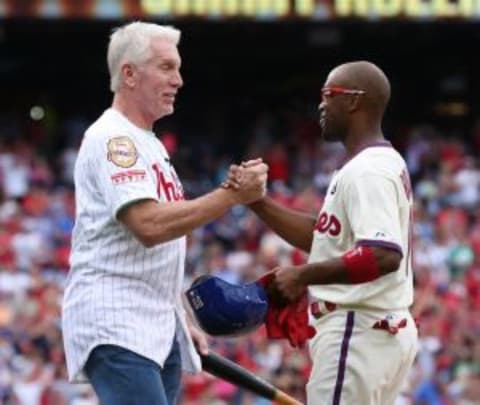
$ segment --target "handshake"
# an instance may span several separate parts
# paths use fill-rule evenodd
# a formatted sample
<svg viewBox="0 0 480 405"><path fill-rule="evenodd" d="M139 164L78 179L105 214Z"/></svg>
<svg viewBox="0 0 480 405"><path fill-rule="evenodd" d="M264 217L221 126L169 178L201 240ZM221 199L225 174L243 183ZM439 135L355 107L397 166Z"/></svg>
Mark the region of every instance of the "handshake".
<svg viewBox="0 0 480 405"><path fill-rule="evenodd" d="M259 158L245 162L240 165L231 164L226 178L221 185L225 189L229 189L233 191L232 195L233 195L236 204L249 204L261 199L266 195L267 188L268 166Z"/></svg>

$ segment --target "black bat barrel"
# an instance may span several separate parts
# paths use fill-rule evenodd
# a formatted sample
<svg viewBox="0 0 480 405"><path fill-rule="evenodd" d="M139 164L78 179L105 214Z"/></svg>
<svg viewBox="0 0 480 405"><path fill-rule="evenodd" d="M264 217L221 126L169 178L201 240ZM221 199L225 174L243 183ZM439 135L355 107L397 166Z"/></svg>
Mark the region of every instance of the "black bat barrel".
<svg viewBox="0 0 480 405"><path fill-rule="evenodd" d="M255 374L239 366L233 362L210 351L208 355L200 355L202 362L202 366L203 370L215 376L225 380L233 384L249 390L258 395L273 400L276 394L275 389L271 384L255 375Z"/></svg>

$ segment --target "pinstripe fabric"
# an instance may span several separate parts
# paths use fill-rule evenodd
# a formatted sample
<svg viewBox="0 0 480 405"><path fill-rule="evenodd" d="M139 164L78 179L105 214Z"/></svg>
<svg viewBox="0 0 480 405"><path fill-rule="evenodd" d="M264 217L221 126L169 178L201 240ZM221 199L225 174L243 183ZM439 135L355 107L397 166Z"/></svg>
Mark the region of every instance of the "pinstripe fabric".
<svg viewBox="0 0 480 405"><path fill-rule="evenodd" d="M135 127L117 111L109 109L87 130L78 157L75 168L76 204L76 221L72 239L71 269L68 277L64 296L62 322L68 372L71 381L81 381L85 379L82 370L91 350L99 344L116 344L140 354L162 365L169 352L176 331L180 343L184 369L198 372L200 364L185 326L184 313L181 298L186 243L184 237L146 249L116 218L117 211L124 205L139 199L167 200L168 190L158 189L158 174L152 167L157 164L165 180L173 184L175 173L169 162L167 152L153 133ZM111 156L107 144L113 138L126 136L134 143L138 155L133 165L126 167L119 166ZM118 156L133 156L131 151L120 150ZM175 193L181 194L180 186L176 185Z"/></svg>

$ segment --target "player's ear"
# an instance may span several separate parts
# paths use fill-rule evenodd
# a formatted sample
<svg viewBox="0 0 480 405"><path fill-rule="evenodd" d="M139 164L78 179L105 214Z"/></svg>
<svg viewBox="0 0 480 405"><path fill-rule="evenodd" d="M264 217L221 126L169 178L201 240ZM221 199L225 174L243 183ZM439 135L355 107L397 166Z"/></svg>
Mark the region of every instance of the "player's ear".
<svg viewBox="0 0 480 405"><path fill-rule="evenodd" d="M136 70L134 65L127 63L126 63L122 65L121 69L121 73L124 82L127 87L131 88L135 87L136 81Z"/></svg>
<svg viewBox="0 0 480 405"><path fill-rule="evenodd" d="M348 98L347 104L348 103L347 107L349 112L353 112L359 109L359 107L361 99L360 95L351 95L353 96L349 97Z"/></svg>

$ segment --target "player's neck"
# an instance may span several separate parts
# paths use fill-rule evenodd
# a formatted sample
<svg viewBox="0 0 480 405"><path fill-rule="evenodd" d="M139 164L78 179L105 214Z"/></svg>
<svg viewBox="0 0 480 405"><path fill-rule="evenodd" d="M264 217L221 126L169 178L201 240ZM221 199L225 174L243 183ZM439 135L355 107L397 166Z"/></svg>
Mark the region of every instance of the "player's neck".
<svg viewBox="0 0 480 405"><path fill-rule="evenodd" d="M140 128L146 130L151 131L153 127L154 119L147 114L136 107L138 104L133 100L129 98L123 97L119 94L115 94L113 100L112 104L112 108L118 111L128 119L131 123Z"/></svg>
<svg viewBox="0 0 480 405"><path fill-rule="evenodd" d="M347 151L347 155L351 157L357 154L361 150L369 145L377 144L380 142L384 142L385 140L380 126L373 126L369 128L367 127L350 131L344 142L344 145Z"/></svg>

